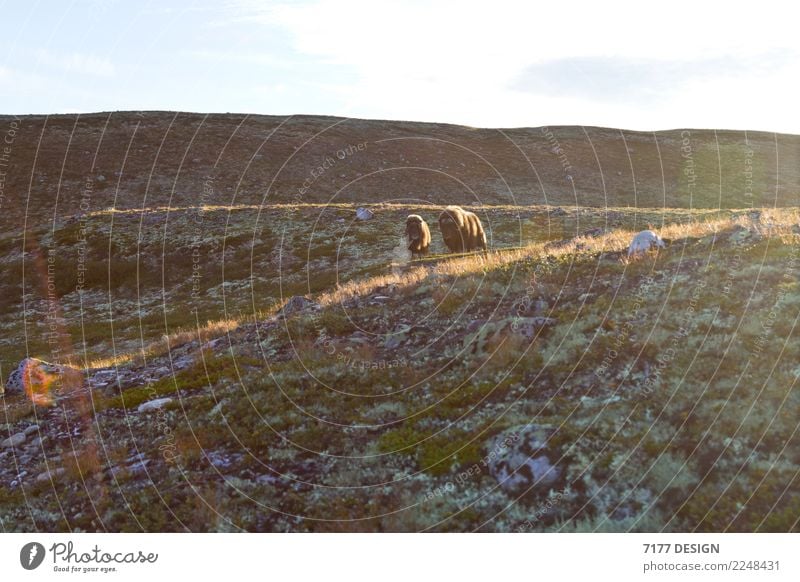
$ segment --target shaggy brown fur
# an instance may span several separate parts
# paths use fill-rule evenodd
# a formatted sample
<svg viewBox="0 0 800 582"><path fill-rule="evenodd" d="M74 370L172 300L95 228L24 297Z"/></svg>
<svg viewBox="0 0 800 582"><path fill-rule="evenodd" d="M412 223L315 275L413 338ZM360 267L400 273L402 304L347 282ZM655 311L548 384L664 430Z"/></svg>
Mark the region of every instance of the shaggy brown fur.
<svg viewBox="0 0 800 582"><path fill-rule="evenodd" d="M477 215L458 206L447 206L439 218L439 225L445 244L451 252L457 253L473 251L479 249L488 250L486 234Z"/></svg>
<svg viewBox="0 0 800 582"><path fill-rule="evenodd" d="M408 215L406 222L406 229L405 233L409 242L408 249L411 253L412 259L416 256L422 256L428 254L431 241L431 234L428 225L420 215Z"/></svg>

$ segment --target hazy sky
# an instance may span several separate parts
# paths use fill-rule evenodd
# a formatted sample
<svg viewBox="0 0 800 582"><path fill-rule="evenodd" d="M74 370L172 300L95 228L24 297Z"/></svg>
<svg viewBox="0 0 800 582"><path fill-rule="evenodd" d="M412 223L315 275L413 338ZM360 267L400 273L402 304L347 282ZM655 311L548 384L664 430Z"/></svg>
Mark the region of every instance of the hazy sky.
<svg viewBox="0 0 800 582"><path fill-rule="evenodd" d="M0 41L0 113L45 113L148 109L279 114L297 113L448 122L491 127L579 124L644 129L683 127L745 128L800 133L800 38L798 21L788 2L704 3L699 0L659 2L509 2L502 0L455 2L316 0L297 2L259 2L252 0L222 0L193 2L88 0L36 2L0 0L3 31Z"/></svg>

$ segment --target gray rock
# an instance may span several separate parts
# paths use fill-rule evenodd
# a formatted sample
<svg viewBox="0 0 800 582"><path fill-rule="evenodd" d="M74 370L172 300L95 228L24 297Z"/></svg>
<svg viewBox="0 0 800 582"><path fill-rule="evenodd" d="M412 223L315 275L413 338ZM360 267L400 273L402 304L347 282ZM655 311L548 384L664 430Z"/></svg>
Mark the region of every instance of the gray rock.
<svg viewBox="0 0 800 582"><path fill-rule="evenodd" d="M321 307L318 303L303 296L292 296L280 310L277 315L280 317L285 317L311 309L318 309Z"/></svg>
<svg viewBox="0 0 800 582"><path fill-rule="evenodd" d="M533 339L538 331L543 328L552 326L557 323L557 319L541 316L536 316L532 317L522 317L512 318L508 328L513 332L520 334L529 339Z"/></svg>
<svg viewBox="0 0 800 582"><path fill-rule="evenodd" d="M255 478L256 483L263 485L270 485L270 486L278 484L280 481L279 477L269 474L262 474Z"/></svg>
<svg viewBox="0 0 800 582"><path fill-rule="evenodd" d="M488 344L501 342L504 336L513 335L521 336L531 341L541 329L557 324L557 319L540 316L532 317L510 317L495 322L489 321L480 323L474 322L468 328L463 345L474 353L482 353ZM476 328L471 334L470 328Z"/></svg>
<svg viewBox="0 0 800 582"><path fill-rule="evenodd" d="M172 364L175 370L182 370L187 368L191 366L195 361L193 356L188 355L184 355L175 359Z"/></svg>
<svg viewBox="0 0 800 582"><path fill-rule="evenodd" d="M42 483L47 482L51 480L55 482L62 476L65 474L65 469L60 467L56 467L50 471L46 471L40 474L35 478L36 482Z"/></svg>
<svg viewBox="0 0 800 582"><path fill-rule="evenodd" d="M132 455L126 459L126 464L131 464L142 460L146 458L146 454L144 452L140 452Z"/></svg>
<svg viewBox="0 0 800 582"><path fill-rule="evenodd" d="M171 374L170 367L162 366L155 369L152 373L154 377L159 379Z"/></svg>
<svg viewBox="0 0 800 582"><path fill-rule="evenodd" d="M0 444L3 448L8 448L17 447L24 443L27 437L24 432L19 432L2 441Z"/></svg>
<svg viewBox="0 0 800 582"><path fill-rule="evenodd" d="M51 381L54 376L60 380L59 384L74 383L78 383L82 380L82 375L80 371L69 367L51 363L35 358L25 358L19 364L15 370L9 374L5 388L10 392L24 392L26 379L34 389L38 386L42 386L44 381Z"/></svg>
<svg viewBox="0 0 800 582"><path fill-rule="evenodd" d="M487 320L483 319L479 319L471 321L467 326L465 331L468 333L474 333L480 329L480 328L486 324Z"/></svg>
<svg viewBox="0 0 800 582"><path fill-rule="evenodd" d="M210 340L201 346L202 349L214 350L225 347L224 344L228 339L227 337L219 337L214 339Z"/></svg>
<svg viewBox="0 0 800 582"><path fill-rule="evenodd" d="M524 425L507 430L493 439L487 446L487 462L490 474L497 480L501 488L514 496L530 491L547 491L562 479L564 468L553 464L561 455L550 446L549 439L555 431L551 428L538 425Z"/></svg>
<svg viewBox="0 0 800 582"><path fill-rule="evenodd" d="M146 468L150 463L150 459L145 459L128 466L127 469L133 474L140 474L146 472Z"/></svg>
<svg viewBox="0 0 800 582"><path fill-rule="evenodd" d="M394 332L386 336L384 343L384 347L389 350L393 350L397 348L404 343L407 338L405 332L401 331L402 332Z"/></svg>
<svg viewBox="0 0 800 582"><path fill-rule="evenodd" d="M137 411L140 413L147 412L159 409L166 405L174 400L169 397L162 398L153 400L143 403L138 407Z"/></svg>
<svg viewBox="0 0 800 582"><path fill-rule="evenodd" d="M370 210L366 208L361 207L356 210L356 216L358 220L369 220L374 217L374 213Z"/></svg>
<svg viewBox="0 0 800 582"><path fill-rule="evenodd" d="M628 257L641 255L652 249L659 248L665 248L665 243L653 230L645 230L636 234L629 245L628 252Z"/></svg>
<svg viewBox="0 0 800 582"><path fill-rule="evenodd" d="M30 426L29 426L23 431L26 436L29 436L38 432L40 430L39 429L38 425L32 425Z"/></svg>

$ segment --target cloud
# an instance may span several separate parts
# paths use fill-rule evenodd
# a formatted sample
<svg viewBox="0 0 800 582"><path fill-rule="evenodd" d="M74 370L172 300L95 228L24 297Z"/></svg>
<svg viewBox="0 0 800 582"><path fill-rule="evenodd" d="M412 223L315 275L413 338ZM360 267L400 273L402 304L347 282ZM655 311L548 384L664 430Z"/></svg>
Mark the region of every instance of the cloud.
<svg viewBox="0 0 800 582"><path fill-rule="evenodd" d="M510 88L530 93L553 97L573 97L602 102L619 101L650 104L668 99L696 81L708 82L717 80L734 79L745 73L752 82L754 73L758 78L764 78L797 60L796 55L788 52L772 52L754 55L676 60L616 58L610 57L590 57L557 59L529 66L511 83Z"/></svg>
<svg viewBox="0 0 800 582"><path fill-rule="evenodd" d="M39 64L61 70L68 73L73 73L96 76L107 77L113 76L116 70L112 62L108 58L83 53L75 52L60 54L44 49L40 49L36 51L36 56Z"/></svg>
<svg viewBox="0 0 800 582"><path fill-rule="evenodd" d="M203 49L199 50L186 50L181 53L187 56L204 62L225 63L237 63L266 66L274 68L286 69L290 69L297 64L295 60L285 58L287 57L261 52L249 51L214 50Z"/></svg>
<svg viewBox="0 0 800 582"><path fill-rule="evenodd" d="M781 13L780 4L764 0L757 11L735 1L723 10L691 0L679 0L655 5L636 1L523 3L507 0L450 2L411 0L406 1L324 0L264 4L255 0L232 0L236 22L255 22L270 30L280 29L287 36L289 54L315 61L319 71L335 66L348 73L346 79L320 96L327 113L365 117L413 119L493 126L575 123L649 129L684 125L681 120L726 119L719 127L740 127L752 123L765 128L788 123L771 110L758 111L754 121L741 120L745 97L784 94L797 75L794 20L774 17ZM737 80L749 88L729 94ZM692 92L688 110L687 92Z"/></svg>
<svg viewBox="0 0 800 582"><path fill-rule="evenodd" d="M302 113L459 123L473 126L502 127L566 124L603 125L645 130L692 125L800 131L800 121L790 114L800 66L794 21L779 2L761 0L757 10L747 3L731 0L721 11L711 4L685 0L657 4L626 0L525 3L508 0L465 0L459 2L424 0L203 0L186 11L159 7L116 7L106 16L117 21L136 22L136 29L157 31L143 46L141 36L104 39L87 34L84 52L42 50L49 38L34 39L27 33L29 52L10 71L0 72L0 93L36 96L40 108L78 104L93 108L143 107L212 110L238 110L272 114ZM125 67L118 70L106 56L111 45ZM113 76L113 82L92 83L82 75L103 79ZM56 38L52 42L71 47L72 37ZM31 99L19 98L22 108L31 107ZM97 27L108 35L117 28Z"/></svg>

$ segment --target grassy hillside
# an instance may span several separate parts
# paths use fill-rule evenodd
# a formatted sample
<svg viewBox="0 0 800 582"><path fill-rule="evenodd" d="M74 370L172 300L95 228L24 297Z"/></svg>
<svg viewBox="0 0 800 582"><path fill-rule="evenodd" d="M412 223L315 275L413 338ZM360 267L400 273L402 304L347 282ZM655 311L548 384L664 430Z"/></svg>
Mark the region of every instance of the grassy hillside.
<svg viewBox="0 0 800 582"><path fill-rule="evenodd" d="M10 142L0 152L0 378L4 382L25 356L75 366L84 379L55 393L53 407L33 406L24 393L5 392L0 431L0 522L4 531L797 531L799 526L797 405L800 230L800 137L743 131L679 130L645 133L590 127L483 129L448 125L299 116L279 117L119 111L112 114L0 117ZM435 220L445 203L459 203L480 215L493 250L487 256L446 256ZM402 236L405 217L414 211L433 224L432 256L411 262ZM659 252L630 261L624 251L634 232L653 227L672 244ZM359 206L373 211L371 220L357 220Z"/></svg>
<svg viewBox="0 0 800 582"><path fill-rule="evenodd" d="M435 207L377 205L372 221L355 221L355 204L104 211L28 233L24 268L19 237L4 238L3 264L24 278L24 305L5 299L3 370L16 363L23 351L51 360L49 283L58 287L59 353L89 366L86 390L62 397L54 409L33 408L23 396L5 395L5 433L31 432L24 444L0 452L0 519L5 530L516 531L797 531L800 515L797 493L798 458L797 409L800 222L796 209L765 210L756 221L746 211L489 205L478 209L496 251L487 257L438 257L409 264L399 237L409 207L434 220ZM545 442L536 454L556 469L554 479L532 479L532 469L520 468L521 485L499 481L489 461L540 435ZM649 224L673 242L667 249L630 262L624 251L631 234ZM290 296L304 294L310 301L282 318L276 312ZM157 411L139 411L139 406L158 398L173 398ZM84 296L74 290L79 271L84 278ZM47 271L51 248L58 267Z"/></svg>
<svg viewBox="0 0 800 582"><path fill-rule="evenodd" d="M280 117L227 114L199 114L164 112L118 112L79 115L0 117L0 128L16 126L10 150L2 206L3 232L18 232L26 225L56 223L78 213L113 208L176 207L206 205L392 202L446 204L455 200L463 204L550 205L612 207L727 208L793 206L800 204L800 140L799 136L746 131L680 130L641 132L592 127L485 129L439 124L302 116Z"/></svg>
<svg viewBox="0 0 800 582"><path fill-rule="evenodd" d="M50 353L53 337L60 357L84 365L141 349L158 338L213 321L258 319L291 296L325 291L340 284L405 267L409 259L403 236L405 216L418 211L433 225L441 208L423 205L373 204L374 219L364 222L355 219L355 204L214 207L179 207L124 211L99 211L71 218L54 226L31 226L24 235L0 237L0 261L5 275L0 282L0 365L8 371L26 354L54 358ZM478 209L493 249L515 248L536 242L559 241L601 229L623 228L630 230L730 215L728 211L607 208L493 206ZM437 231L431 252L442 253L446 250Z"/></svg>

